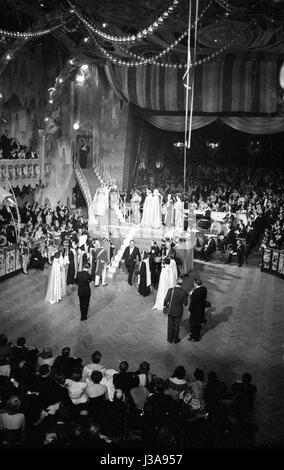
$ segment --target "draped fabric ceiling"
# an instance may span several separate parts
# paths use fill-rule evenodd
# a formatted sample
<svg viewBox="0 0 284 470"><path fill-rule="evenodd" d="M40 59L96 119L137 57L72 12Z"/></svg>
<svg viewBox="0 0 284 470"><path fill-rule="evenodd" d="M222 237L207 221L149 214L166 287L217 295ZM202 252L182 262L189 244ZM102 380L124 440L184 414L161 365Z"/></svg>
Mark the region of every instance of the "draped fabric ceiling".
<svg viewBox="0 0 284 470"><path fill-rule="evenodd" d="M284 54L246 53L230 54L195 67L195 80L193 114L193 130L213 122L218 116L228 125L241 131L258 134L267 134L280 132L284 131L284 118L277 117L282 106L278 98L280 90L279 83L279 72L284 58ZM137 106L145 116L150 123L162 129L179 132L184 131L185 89L182 79L185 69L175 69L152 66L128 68L111 65L106 65L105 70L110 84L120 98Z"/></svg>

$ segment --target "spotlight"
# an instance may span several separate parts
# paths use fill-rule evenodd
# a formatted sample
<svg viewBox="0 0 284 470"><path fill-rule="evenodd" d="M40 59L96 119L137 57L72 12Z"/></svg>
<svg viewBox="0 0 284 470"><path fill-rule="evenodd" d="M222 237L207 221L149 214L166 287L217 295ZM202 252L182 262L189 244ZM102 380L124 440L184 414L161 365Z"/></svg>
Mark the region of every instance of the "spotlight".
<svg viewBox="0 0 284 470"><path fill-rule="evenodd" d="M86 64L84 64L80 67L82 71L86 71L88 69L88 65Z"/></svg>
<svg viewBox="0 0 284 470"><path fill-rule="evenodd" d="M106 23L102 23L102 27L105 28L107 28L108 24Z"/></svg>
<svg viewBox="0 0 284 470"><path fill-rule="evenodd" d="M73 124L73 128L74 130L78 130L80 128L80 124L78 121Z"/></svg>

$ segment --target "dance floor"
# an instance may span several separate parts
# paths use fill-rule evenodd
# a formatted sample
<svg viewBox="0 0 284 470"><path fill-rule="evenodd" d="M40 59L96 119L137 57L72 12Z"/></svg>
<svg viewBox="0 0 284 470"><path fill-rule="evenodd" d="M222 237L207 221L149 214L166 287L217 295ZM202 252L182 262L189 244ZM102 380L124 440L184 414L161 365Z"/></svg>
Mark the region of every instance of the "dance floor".
<svg viewBox="0 0 284 470"><path fill-rule="evenodd" d="M182 340L178 345L166 343L167 318L160 312L152 310L154 303L154 294L147 298L140 297L136 288L127 285L126 275L122 269L106 287L93 288L88 321L80 322L78 299L75 287L69 287L66 299L58 304L50 305L43 301L47 285L50 267L42 272L30 271L28 275L21 274L6 280L0 284L0 330L14 342L19 335L26 336L27 342L41 349L49 345L56 356L64 346L70 346L74 355L82 357L84 361L89 361L91 352L97 349L102 352L104 365L117 370L120 360L128 359L131 369L136 369L142 360L150 361L152 372L165 377L169 376L176 365L184 365L190 378L198 365L205 371L215 370L221 378L229 384L246 372L250 372L258 389L255 414L259 430L257 437L258 443L280 445L284 440L283 360L284 326L284 280L260 272L256 262L240 268L235 264L226 265L217 260L209 264L195 260L194 270L185 281L184 286L190 291L195 274L200 275L209 292L208 298L215 307L209 317L200 343L187 342L188 326L188 315L185 309L180 336Z"/></svg>

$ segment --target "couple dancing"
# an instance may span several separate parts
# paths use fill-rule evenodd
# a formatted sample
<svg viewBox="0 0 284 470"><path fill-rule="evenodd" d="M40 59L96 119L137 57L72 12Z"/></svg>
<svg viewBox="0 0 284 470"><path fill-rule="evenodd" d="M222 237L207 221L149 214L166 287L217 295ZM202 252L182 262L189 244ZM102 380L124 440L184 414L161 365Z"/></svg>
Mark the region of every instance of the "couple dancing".
<svg viewBox="0 0 284 470"><path fill-rule="evenodd" d="M144 202L143 209L143 214L141 222L141 226L154 229L160 229L162 226L162 208L161 210L162 202L162 196L159 192L158 189L154 189L153 194L151 190L147 189L147 195Z"/></svg>

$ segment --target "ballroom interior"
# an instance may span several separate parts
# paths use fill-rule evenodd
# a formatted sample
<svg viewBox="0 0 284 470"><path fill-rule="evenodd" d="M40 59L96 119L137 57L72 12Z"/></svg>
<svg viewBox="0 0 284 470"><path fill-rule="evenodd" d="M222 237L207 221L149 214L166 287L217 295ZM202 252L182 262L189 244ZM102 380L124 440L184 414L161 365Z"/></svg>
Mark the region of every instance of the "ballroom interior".
<svg viewBox="0 0 284 470"><path fill-rule="evenodd" d="M147 234L131 224L122 194L130 193L133 187L143 188L164 185L195 185L196 168L207 168L207 176L201 184L214 183L215 168L226 166L230 174L248 169L257 172L257 167L283 172L284 128L284 0L278 0L103 0L2 0L0 6L0 135L7 133L27 155L22 158L0 154L0 189L10 193L19 212L27 202L55 209L60 200L70 210L86 219L95 194L101 183L116 184L120 194L121 206L92 228L93 236L112 232L116 253L133 237L140 249L146 250L152 240L161 241L165 229ZM49 264L42 272L31 268L26 276L21 270L21 260L16 247L0 245L0 334L5 334L13 344L20 335L40 351L49 346L57 357L64 346L70 346L73 355L88 363L93 350L101 351L104 364L117 371L120 361L128 360L131 370L137 370L141 361L149 361L152 373L169 378L177 365L182 364L191 378L197 366L207 373L213 369L229 385L249 371L257 388L253 419L257 427L253 448L283 448L284 424L284 348L283 286L284 266L279 262L284 250L279 250L278 273L273 267L273 253L267 270L261 268L262 256L261 245L257 246L246 265L225 264L225 256L217 252L208 263L203 262L195 251L193 269L184 280L184 288L190 292L195 277L201 277L208 290L208 297L213 307L202 330L201 340L194 344L185 340L189 332L187 308L182 319L179 345L166 342L167 317L153 309L155 292L144 298L126 282L127 277L119 258L109 270L107 288L92 289L88 322L80 323L79 304L76 287L68 287L66 298L57 304L49 306L44 300L50 272ZM0 190L0 210L4 205L4 196Z"/></svg>

